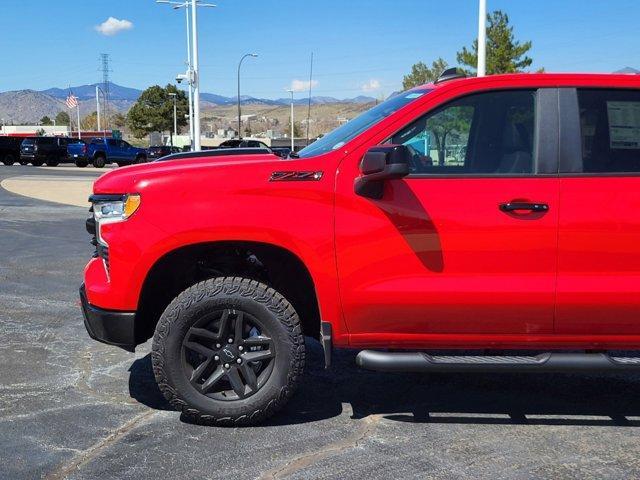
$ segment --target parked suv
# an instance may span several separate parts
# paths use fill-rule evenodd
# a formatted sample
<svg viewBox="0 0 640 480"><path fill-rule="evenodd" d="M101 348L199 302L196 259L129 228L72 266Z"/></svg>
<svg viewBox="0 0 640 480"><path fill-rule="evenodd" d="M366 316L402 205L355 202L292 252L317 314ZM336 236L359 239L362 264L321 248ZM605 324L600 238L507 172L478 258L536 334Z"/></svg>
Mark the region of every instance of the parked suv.
<svg viewBox="0 0 640 480"><path fill-rule="evenodd" d="M12 165L19 160L20 156L20 146L23 138L19 137L5 136L0 136L0 161L5 165Z"/></svg>
<svg viewBox="0 0 640 480"><path fill-rule="evenodd" d="M21 144L20 151L20 157L21 163L25 164L30 162L35 166L41 166L46 163L49 166L56 166L62 162L67 161L67 145L75 140L65 137L42 137L29 137L24 139Z"/></svg>
<svg viewBox="0 0 640 480"><path fill-rule="evenodd" d="M213 159L205 152L191 154L191 158L113 171L96 180L88 229L95 237L96 253L87 266L80 294L88 332L93 338L131 350L151 337L153 370L160 389L175 408L199 422L232 425L262 421L284 405L300 381L305 361L305 335L320 340L329 367L333 348L360 348L356 363L366 369L390 372L475 371L567 372L639 370L639 358L609 353L617 349L640 350L640 200L640 78L626 75L528 74L462 79L454 72L446 72L438 82L398 94L300 150L299 157L284 161L269 154ZM474 355L449 353L460 349L479 351Z"/></svg>
<svg viewBox="0 0 640 480"><path fill-rule="evenodd" d="M128 142L119 139L101 138L93 138L88 144L82 143L73 144L68 146L68 153L78 167L85 167L91 162L95 168L102 168L109 163L115 162L120 166L130 165L136 163L147 162L147 153L145 149L132 146Z"/></svg>

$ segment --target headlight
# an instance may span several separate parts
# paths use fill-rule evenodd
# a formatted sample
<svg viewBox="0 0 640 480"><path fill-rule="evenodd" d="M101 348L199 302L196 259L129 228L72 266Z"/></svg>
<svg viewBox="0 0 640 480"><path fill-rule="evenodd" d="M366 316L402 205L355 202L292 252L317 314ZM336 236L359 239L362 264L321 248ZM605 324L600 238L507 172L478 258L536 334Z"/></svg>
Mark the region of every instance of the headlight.
<svg viewBox="0 0 640 480"><path fill-rule="evenodd" d="M97 195L90 198L93 204L94 217L97 223L111 223L125 220L134 214L141 204L140 194L131 194L120 196L103 196Z"/></svg>
<svg viewBox="0 0 640 480"><path fill-rule="evenodd" d="M92 195L89 199L93 206L93 211L96 227L96 238L99 244L105 247L109 245L101 237L101 227L106 224L124 221L130 217L136 212L140 205L141 199L139 194L129 194L127 195Z"/></svg>

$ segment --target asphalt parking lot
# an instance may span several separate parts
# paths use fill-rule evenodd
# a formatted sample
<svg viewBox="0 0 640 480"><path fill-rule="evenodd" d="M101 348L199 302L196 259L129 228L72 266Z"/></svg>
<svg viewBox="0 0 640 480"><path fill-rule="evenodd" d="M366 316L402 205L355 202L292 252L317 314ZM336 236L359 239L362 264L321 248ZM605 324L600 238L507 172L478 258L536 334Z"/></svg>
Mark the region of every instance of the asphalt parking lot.
<svg viewBox="0 0 640 480"><path fill-rule="evenodd" d="M332 370L326 372L321 365L321 349L315 341L308 341L308 367L300 390L285 409L263 426L228 429L187 424L166 404L153 379L148 343L132 354L91 341L84 329L76 295L83 268L92 250L84 225L88 207L47 202L46 186L65 181L85 186L100 173L93 169L14 167L0 166L0 181L32 182L30 197L0 189L0 460L0 479L206 478L242 480L256 478L360 478L511 479L540 478L640 478L640 375L444 374L432 375L382 374L360 371L354 365L355 352L337 352Z"/></svg>

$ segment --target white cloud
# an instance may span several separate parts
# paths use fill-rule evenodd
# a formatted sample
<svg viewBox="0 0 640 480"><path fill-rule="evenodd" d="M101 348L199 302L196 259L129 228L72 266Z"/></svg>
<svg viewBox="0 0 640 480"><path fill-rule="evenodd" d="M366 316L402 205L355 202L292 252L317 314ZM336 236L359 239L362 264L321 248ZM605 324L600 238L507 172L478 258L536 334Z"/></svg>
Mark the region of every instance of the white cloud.
<svg viewBox="0 0 640 480"><path fill-rule="evenodd" d="M301 80L294 79L291 83L290 88L289 86L288 90L292 90L295 92L299 92L308 91L310 82ZM315 80L311 80L311 87L313 88L317 86L319 81Z"/></svg>
<svg viewBox="0 0 640 480"><path fill-rule="evenodd" d="M113 17L109 17L108 19L99 25L95 26L95 30L103 35L108 36L112 36L117 34L123 31L129 30L133 28L133 24L131 21L124 19L121 20Z"/></svg>
<svg viewBox="0 0 640 480"><path fill-rule="evenodd" d="M370 80L365 83L365 84L361 85L361 89L365 92L372 92L377 90L380 89L381 85L380 81L376 79L370 79Z"/></svg>

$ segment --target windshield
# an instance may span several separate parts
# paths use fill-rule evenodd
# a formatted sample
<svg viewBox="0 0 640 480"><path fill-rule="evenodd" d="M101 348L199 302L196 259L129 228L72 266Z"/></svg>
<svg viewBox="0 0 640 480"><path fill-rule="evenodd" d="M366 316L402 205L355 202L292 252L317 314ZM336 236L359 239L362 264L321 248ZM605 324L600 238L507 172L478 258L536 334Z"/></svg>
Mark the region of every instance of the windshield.
<svg viewBox="0 0 640 480"><path fill-rule="evenodd" d="M339 148L358 135L383 119L387 117L406 105L419 98L431 90L425 89L421 90L413 90L396 95L366 111L355 118L334 130L314 142L297 153L299 157L309 157L322 154Z"/></svg>

